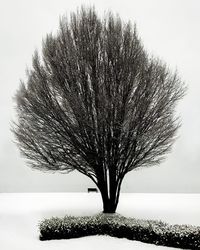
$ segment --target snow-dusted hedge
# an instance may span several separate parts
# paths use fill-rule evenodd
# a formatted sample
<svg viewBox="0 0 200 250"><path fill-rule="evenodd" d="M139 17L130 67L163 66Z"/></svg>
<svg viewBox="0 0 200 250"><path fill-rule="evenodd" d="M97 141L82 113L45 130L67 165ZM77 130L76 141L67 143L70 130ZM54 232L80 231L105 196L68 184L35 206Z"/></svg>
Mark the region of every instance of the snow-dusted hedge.
<svg viewBox="0 0 200 250"><path fill-rule="evenodd" d="M95 216L85 217L76 217L68 216L61 218L54 217L50 219L46 219L39 224L40 234L40 240L62 239L66 239L79 237L93 235L108 235L120 238L126 238L132 240L136 240L148 243L154 243L152 244L162 245L187 249L200 249L200 227L198 227L187 225L171 225L164 223L160 221L146 220L137 220L133 218L128 218L118 215L99 214Z"/></svg>

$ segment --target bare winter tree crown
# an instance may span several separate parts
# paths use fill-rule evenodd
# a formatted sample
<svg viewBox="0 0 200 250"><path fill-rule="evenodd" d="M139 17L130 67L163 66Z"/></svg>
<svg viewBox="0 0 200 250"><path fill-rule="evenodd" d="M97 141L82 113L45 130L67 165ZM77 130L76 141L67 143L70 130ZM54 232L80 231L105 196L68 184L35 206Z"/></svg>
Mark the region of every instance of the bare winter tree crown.
<svg viewBox="0 0 200 250"><path fill-rule="evenodd" d="M177 74L170 71L166 65L157 58L149 56L145 50L136 30L130 23L123 23L119 17L110 13L103 19L99 18L94 8L83 8L72 15L69 22L65 16L61 19L58 33L54 35L50 34L44 39L41 58L35 51L32 68L28 72L28 78L26 82L22 82L16 96L18 121L15 125L14 130L21 151L33 168L51 171L68 171L77 170L86 175L94 181L101 192L104 201L113 200L116 209L122 180L126 173L139 167L154 165L160 162L169 150L174 140L179 124L174 114L175 106L184 93L184 87Z"/></svg>

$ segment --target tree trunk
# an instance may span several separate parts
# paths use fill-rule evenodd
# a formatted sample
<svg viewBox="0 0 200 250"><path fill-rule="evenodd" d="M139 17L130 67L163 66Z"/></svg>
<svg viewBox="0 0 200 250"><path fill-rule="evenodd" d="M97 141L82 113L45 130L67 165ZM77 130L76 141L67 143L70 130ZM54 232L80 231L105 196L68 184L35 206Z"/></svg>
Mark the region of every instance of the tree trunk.
<svg viewBox="0 0 200 250"><path fill-rule="evenodd" d="M119 200L121 185L124 175L118 176L118 178L116 178L116 172L112 171L108 170L110 171L104 173L104 175L101 175L96 184L97 184L97 188L98 187L102 197L103 207L103 213L115 213L116 211Z"/></svg>
<svg viewBox="0 0 200 250"><path fill-rule="evenodd" d="M110 186L113 188L109 190L105 186L101 188L99 188L101 193L103 205L103 213L115 213L118 204L120 191L120 184L122 183L119 183L119 186Z"/></svg>
<svg viewBox="0 0 200 250"><path fill-rule="evenodd" d="M115 213L117 206L116 202L115 202L111 199L106 199L108 200L103 200L103 213Z"/></svg>

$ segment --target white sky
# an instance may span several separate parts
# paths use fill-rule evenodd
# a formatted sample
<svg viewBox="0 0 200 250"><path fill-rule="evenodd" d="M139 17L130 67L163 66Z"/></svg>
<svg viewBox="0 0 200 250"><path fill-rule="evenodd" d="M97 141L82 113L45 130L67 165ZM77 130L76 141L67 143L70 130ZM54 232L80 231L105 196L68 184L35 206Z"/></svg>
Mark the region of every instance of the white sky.
<svg viewBox="0 0 200 250"><path fill-rule="evenodd" d="M129 173L124 181L122 191L135 192L200 192L200 140L199 136L200 120L200 89L199 85L200 59L200 0L113 0L82 1L54 0L0 0L0 82L1 86L0 99L0 192L27 192L31 191L38 192L54 191L58 192L73 191L86 191L87 186L94 186L87 178L79 174L73 173L68 175L43 173L33 170L26 166L25 160L20 157L17 147L12 141L13 137L10 131L11 120L14 116L14 104L12 98L19 85L20 78L24 79L26 66L30 66L32 54L36 48L40 48L42 39L47 33L57 29L60 15L73 11L82 4L94 4L100 14L109 9L120 14L121 19L135 21L140 35L146 48L150 52L166 61L173 70L177 68L181 77L186 83L188 87L187 94L180 103L177 109L182 121L182 126L179 132L179 138L165 161L159 166L139 170Z"/></svg>

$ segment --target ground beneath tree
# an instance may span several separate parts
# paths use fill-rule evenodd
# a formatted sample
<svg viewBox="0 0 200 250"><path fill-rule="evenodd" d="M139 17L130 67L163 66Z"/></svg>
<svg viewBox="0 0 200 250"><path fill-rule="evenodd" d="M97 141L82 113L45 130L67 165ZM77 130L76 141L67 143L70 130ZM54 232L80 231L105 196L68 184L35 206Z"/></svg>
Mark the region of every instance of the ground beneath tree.
<svg viewBox="0 0 200 250"><path fill-rule="evenodd" d="M98 214L102 209L101 199L100 194L74 193L21 193L19 194L0 194L0 248L4 250L61 250L65 249L88 250L93 249L98 250L102 249L106 250L137 249L174 249L169 247L157 246L134 241L130 241L126 239L119 239L106 236L93 236L67 240L57 240L41 242L39 239L38 223L40 220L54 216L74 215L81 216ZM173 224L183 224L200 225L200 194L121 194L120 201L117 212L125 216L146 219L155 219L164 221Z"/></svg>

